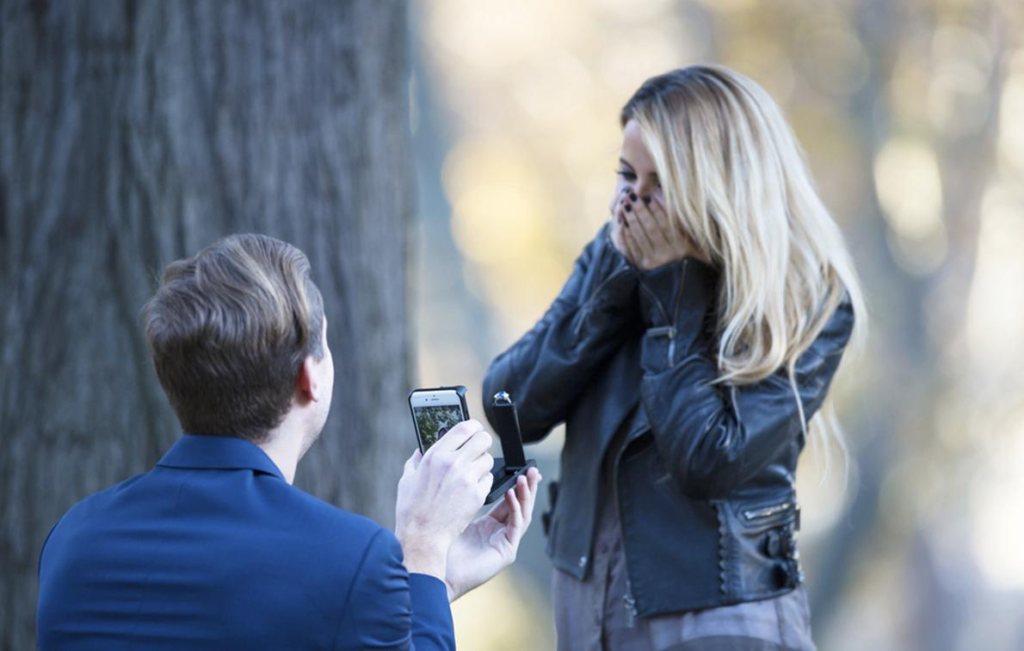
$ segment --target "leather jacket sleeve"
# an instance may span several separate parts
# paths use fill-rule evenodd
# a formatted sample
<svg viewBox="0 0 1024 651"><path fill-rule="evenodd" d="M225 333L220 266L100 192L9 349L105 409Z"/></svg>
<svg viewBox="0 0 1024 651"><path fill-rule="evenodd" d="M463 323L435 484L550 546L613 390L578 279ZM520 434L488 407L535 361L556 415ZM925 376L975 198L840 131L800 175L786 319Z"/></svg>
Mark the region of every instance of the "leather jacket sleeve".
<svg viewBox="0 0 1024 651"><path fill-rule="evenodd" d="M565 420L568 410L586 384L589 376L619 346L624 330L635 320L637 272L615 248L610 239L607 223L576 260L573 273L552 305L536 325L510 348L493 360L484 380L484 406L488 419L494 422L489 397L499 391L508 391L519 406L519 421L524 442L538 441L547 435L554 426Z"/></svg>
<svg viewBox="0 0 1024 651"><path fill-rule="evenodd" d="M720 375L714 359L714 307L717 291L717 271L695 259L689 258L642 274L640 281L640 303L647 330L643 338L641 361L644 371L641 394L656 445L684 494L697 499L723 499L769 463L779 452L802 436L799 408L785 368L759 382L741 387L713 383ZM812 345L797 359L795 380L807 422L822 404L853 328L854 314L849 300L840 304Z"/></svg>

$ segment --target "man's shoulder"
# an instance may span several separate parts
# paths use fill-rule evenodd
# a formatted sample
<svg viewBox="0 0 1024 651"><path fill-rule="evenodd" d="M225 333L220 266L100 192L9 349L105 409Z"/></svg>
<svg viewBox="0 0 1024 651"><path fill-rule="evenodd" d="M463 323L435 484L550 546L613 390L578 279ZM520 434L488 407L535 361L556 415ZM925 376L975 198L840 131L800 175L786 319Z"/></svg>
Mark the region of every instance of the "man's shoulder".
<svg viewBox="0 0 1024 651"><path fill-rule="evenodd" d="M294 486L286 485L274 487L282 492L282 507L295 518L300 518L318 528L323 528L333 532L343 531L347 536L354 536L367 542L385 528L370 518L335 506Z"/></svg>
<svg viewBox="0 0 1024 651"><path fill-rule="evenodd" d="M56 545L59 550L66 550L70 541L78 539L82 531L90 529L92 521L105 519L113 503L125 491L130 491L131 487L144 480L149 474L148 472L136 475L85 497L70 507L52 526L40 551L40 568L44 553Z"/></svg>
<svg viewBox="0 0 1024 651"><path fill-rule="evenodd" d="M110 502L117 499L122 492L129 490L139 482L145 480L150 473L146 472L134 476L84 497L70 508L60 520L63 521L87 517L95 511L104 509Z"/></svg>
<svg viewBox="0 0 1024 651"><path fill-rule="evenodd" d="M112 522L141 520L148 521L163 520L170 525L203 510L202 516L207 519L221 508L225 519L248 527L276 529L283 538L292 538L291 544L301 547L319 547L328 540L350 552L365 550L373 538L385 528L369 518L334 506L273 476L255 473L250 481L227 484L241 492L216 495L216 499L209 499L207 479L214 476L208 471L184 472L157 467L86 497L71 507L55 526L50 534L108 527Z"/></svg>

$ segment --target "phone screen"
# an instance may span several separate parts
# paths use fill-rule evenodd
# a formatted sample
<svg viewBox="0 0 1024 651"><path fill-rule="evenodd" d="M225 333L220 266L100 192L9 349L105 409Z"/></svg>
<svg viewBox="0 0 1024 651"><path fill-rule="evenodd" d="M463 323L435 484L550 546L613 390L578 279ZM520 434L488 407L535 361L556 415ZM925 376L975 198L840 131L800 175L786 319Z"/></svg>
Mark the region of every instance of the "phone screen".
<svg viewBox="0 0 1024 651"><path fill-rule="evenodd" d="M453 427L464 420L461 405L435 405L412 407L418 432L421 440L424 453Z"/></svg>

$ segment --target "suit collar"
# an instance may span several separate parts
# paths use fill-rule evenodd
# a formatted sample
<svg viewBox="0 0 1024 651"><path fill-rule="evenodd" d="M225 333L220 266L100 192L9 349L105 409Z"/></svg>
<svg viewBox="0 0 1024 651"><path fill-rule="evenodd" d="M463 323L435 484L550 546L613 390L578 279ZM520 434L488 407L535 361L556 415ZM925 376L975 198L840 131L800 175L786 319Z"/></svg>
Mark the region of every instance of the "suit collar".
<svg viewBox="0 0 1024 651"><path fill-rule="evenodd" d="M185 434L170 448L157 465L166 467L200 469L251 469L284 479L283 475L267 454L253 443L236 437Z"/></svg>

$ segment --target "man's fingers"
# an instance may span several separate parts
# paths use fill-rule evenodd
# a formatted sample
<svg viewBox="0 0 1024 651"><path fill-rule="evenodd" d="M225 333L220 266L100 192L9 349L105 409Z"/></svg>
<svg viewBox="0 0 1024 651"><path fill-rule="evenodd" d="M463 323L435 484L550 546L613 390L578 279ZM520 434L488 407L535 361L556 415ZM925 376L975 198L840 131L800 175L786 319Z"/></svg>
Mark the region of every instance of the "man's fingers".
<svg viewBox="0 0 1024 651"><path fill-rule="evenodd" d="M418 467L423 455L419 449L417 448L411 456L406 461L404 465L403 474L407 475L415 471Z"/></svg>
<svg viewBox="0 0 1024 651"><path fill-rule="evenodd" d="M495 504L486 515L500 523L504 524L510 515L510 505L506 495L504 499Z"/></svg>
<svg viewBox="0 0 1024 651"><path fill-rule="evenodd" d="M536 467L531 467L527 473L527 478L531 491L535 494L539 485L543 478L540 472Z"/></svg>
<svg viewBox="0 0 1024 651"><path fill-rule="evenodd" d="M482 505L493 486L493 476L488 472L486 475L482 476L478 482L477 486L480 493L480 505Z"/></svg>
<svg viewBox="0 0 1024 651"><path fill-rule="evenodd" d="M522 505L518 497L516 489L510 488L505 495L505 499L509 506L509 519L507 524L511 542L515 543L521 538L523 531L523 518ZM517 488L519 481L517 478Z"/></svg>
<svg viewBox="0 0 1024 651"><path fill-rule="evenodd" d="M432 446L428 452L438 454L450 452L457 450L463 446L474 434L483 430L483 425L478 421L474 419L461 422L453 427Z"/></svg>
<svg viewBox="0 0 1024 651"><path fill-rule="evenodd" d="M476 479L481 479L487 476L493 478L491 471L494 465L493 458L490 454L483 454L472 461L472 464L470 470L470 476Z"/></svg>
<svg viewBox="0 0 1024 651"><path fill-rule="evenodd" d="M527 506L534 506L534 499L537 495L537 488L541 483L541 471L535 468L530 468L526 473L525 481L523 483L523 496Z"/></svg>
<svg viewBox="0 0 1024 651"><path fill-rule="evenodd" d="M516 486L518 502L519 502L524 528L529 524L531 515L532 503L529 480L524 476L519 479Z"/></svg>
<svg viewBox="0 0 1024 651"><path fill-rule="evenodd" d="M493 437L486 430L480 430L472 435L461 447L453 453L457 459L472 462L485 455L489 457L488 453L493 441Z"/></svg>
<svg viewBox="0 0 1024 651"><path fill-rule="evenodd" d="M529 525L532 512L532 496L528 477L519 477L516 488L517 496L521 512L521 518L524 524L524 528Z"/></svg>
<svg viewBox="0 0 1024 651"><path fill-rule="evenodd" d="M525 507L525 513L527 524L532 520L532 515L536 502L536 498L540 484L542 480L542 476L539 470L535 468L531 468L527 474L527 496L524 501Z"/></svg>

